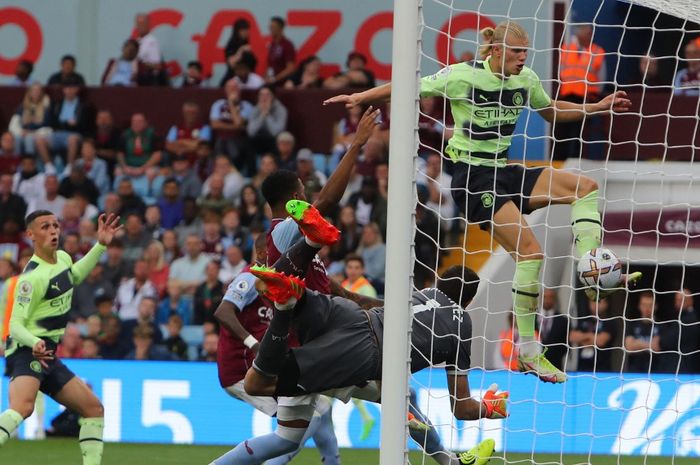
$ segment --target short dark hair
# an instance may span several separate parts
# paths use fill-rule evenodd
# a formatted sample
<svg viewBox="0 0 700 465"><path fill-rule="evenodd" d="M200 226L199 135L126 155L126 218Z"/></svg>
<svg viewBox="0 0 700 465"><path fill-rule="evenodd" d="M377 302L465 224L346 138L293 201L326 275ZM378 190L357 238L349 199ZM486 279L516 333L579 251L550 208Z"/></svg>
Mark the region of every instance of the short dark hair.
<svg viewBox="0 0 700 465"><path fill-rule="evenodd" d="M263 182L261 188L263 196L272 209L291 199L299 186L299 179L297 173L287 170L281 169L269 175Z"/></svg>
<svg viewBox="0 0 700 465"><path fill-rule="evenodd" d="M360 263L364 269L364 260L360 255L350 253L352 254L348 254L345 258L345 262L346 264L351 261L355 261L360 262Z"/></svg>
<svg viewBox="0 0 700 465"><path fill-rule="evenodd" d="M32 73L34 68L34 64L32 61L25 59L22 60L18 63L25 67L28 71L29 75L30 74Z"/></svg>
<svg viewBox="0 0 700 465"><path fill-rule="evenodd" d="M65 54L61 59L61 63L65 61L70 61L74 64L76 63L76 59L74 56L70 54Z"/></svg>
<svg viewBox="0 0 700 465"><path fill-rule="evenodd" d="M479 275L469 267L455 265L447 269L439 276L437 288L462 307L466 307L476 294L479 284Z"/></svg>
<svg viewBox="0 0 700 465"><path fill-rule="evenodd" d="M275 22L282 28L284 28L286 24L283 18L279 16L272 16L270 20L271 22Z"/></svg>
<svg viewBox="0 0 700 465"><path fill-rule="evenodd" d="M48 210L36 210L26 216L25 221L26 226L29 227L33 221L40 217L45 216L54 215L54 213Z"/></svg>
<svg viewBox="0 0 700 465"><path fill-rule="evenodd" d="M202 64L198 61L194 60L193 61L189 61L187 64L187 68L194 67L196 68L201 72L203 68Z"/></svg>

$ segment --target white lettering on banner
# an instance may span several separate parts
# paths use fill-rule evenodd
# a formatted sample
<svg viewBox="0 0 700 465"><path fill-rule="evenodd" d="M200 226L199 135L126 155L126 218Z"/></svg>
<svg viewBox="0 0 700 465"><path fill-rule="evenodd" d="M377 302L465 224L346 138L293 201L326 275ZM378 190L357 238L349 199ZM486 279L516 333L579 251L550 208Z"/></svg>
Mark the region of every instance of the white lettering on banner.
<svg viewBox="0 0 700 465"><path fill-rule="evenodd" d="M671 233L680 233L692 235L696 235L700 234L700 221L673 220L667 220L664 224L666 232Z"/></svg>
<svg viewBox="0 0 700 465"><path fill-rule="evenodd" d="M418 401L420 408L430 419L448 449L459 450L468 450L482 440L489 438L493 439L497 444L503 444L503 437L504 433L503 420L494 420L482 419L477 422L461 422L461 425L455 425L457 421L454 417L450 402L449 389L434 389L429 390L421 388L418 392ZM484 391L480 390L472 390L472 396L480 397Z"/></svg>
<svg viewBox="0 0 700 465"><path fill-rule="evenodd" d="M681 456L690 455L700 455L700 436L695 432L700 431L700 418L692 418L678 427L676 431L674 448L677 454Z"/></svg>
<svg viewBox="0 0 700 465"><path fill-rule="evenodd" d="M105 417L105 425L103 435L105 441L117 442L121 441L121 435L122 423L121 419L122 409L122 381L118 379L104 379L102 383L102 402L104 406Z"/></svg>
<svg viewBox="0 0 700 465"><path fill-rule="evenodd" d="M660 396L661 390L657 383L650 380L639 380L627 383L612 392L608 398L608 405L613 408L622 409L629 412L624 420L617 438L610 451L614 454L643 454L660 455L662 447L664 441L674 436L673 425L680 424L677 430L691 435L695 438L692 425L687 426L679 422L685 413L691 410L694 405L700 400L700 383L681 384L669 402L654 419L653 423L650 423L651 416L658 411L657 404ZM623 402L625 396L631 392L636 393L631 407L625 408ZM700 447L696 439L694 444L686 446L694 450ZM694 423L699 419L691 419L686 423Z"/></svg>
<svg viewBox="0 0 700 465"><path fill-rule="evenodd" d="M144 380L143 384L142 407L142 422L143 426L148 427L162 425L171 429L174 443L192 443L194 439L193 428L188 418L182 413L171 410L162 410L162 400L167 398L184 399L190 399L190 382L185 380Z"/></svg>

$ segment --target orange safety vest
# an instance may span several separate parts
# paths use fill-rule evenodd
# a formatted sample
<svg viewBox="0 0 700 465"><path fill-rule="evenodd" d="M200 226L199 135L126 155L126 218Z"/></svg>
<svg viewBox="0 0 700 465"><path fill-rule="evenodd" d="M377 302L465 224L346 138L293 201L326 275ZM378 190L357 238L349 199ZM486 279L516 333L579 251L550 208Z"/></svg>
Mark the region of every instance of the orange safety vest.
<svg viewBox="0 0 700 465"><path fill-rule="evenodd" d="M341 285L345 289L357 294L360 289L367 285L371 286L371 283L362 275L355 283L351 285L348 279L344 280Z"/></svg>
<svg viewBox="0 0 700 465"><path fill-rule="evenodd" d="M605 50L596 44L591 43L587 49L582 47L575 41L565 44L560 53L560 61L559 78L561 83L559 92L560 96L573 95L583 98L600 95L601 90L601 86L595 83L601 82L599 76L603 63Z"/></svg>
<svg viewBox="0 0 700 465"><path fill-rule="evenodd" d="M7 299L5 303L5 309L2 328L2 332L0 335L0 340L4 343L9 335L9 331L10 321L14 300L14 294L19 275L9 277L6 283L7 287Z"/></svg>

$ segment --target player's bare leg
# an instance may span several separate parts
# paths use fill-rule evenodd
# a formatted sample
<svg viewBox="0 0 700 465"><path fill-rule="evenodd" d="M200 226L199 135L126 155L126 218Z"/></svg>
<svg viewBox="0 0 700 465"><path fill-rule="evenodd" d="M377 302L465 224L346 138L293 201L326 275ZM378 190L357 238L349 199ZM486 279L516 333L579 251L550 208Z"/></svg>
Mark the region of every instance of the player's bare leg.
<svg viewBox="0 0 700 465"><path fill-rule="evenodd" d="M494 216L492 232L494 238L514 259L516 263L516 268L513 280L513 310L515 314L520 340L518 347L519 351L519 367L522 372L535 374L544 382L560 383L566 381L567 377L565 373L553 366L542 353L540 344L535 340L535 322L536 318L540 285L540 271L543 259L542 250L533 232L514 202L510 201L503 205Z"/></svg>
<svg viewBox="0 0 700 465"><path fill-rule="evenodd" d="M18 376L11 381L9 385L9 408L0 415L0 447L4 445L10 438L13 432L19 427L21 423L33 413L37 394L39 391L40 383L38 379L31 376Z"/></svg>
<svg viewBox="0 0 700 465"><path fill-rule="evenodd" d="M535 209L544 207L554 204L572 204L571 220L577 252L579 257L591 250L601 246L602 229L601 218L598 208L598 185L596 181L588 177L561 170L547 168L540 175L533 189L530 201L530 206ZM585 289L585 293L590 300L600 300L619 290L633 286L643 275L639 272L635 272L628 275L622 273L620 281L614 289L601 290L592 288Z"/></svg>
<svg viewBox="0 0 700 465"><path fill-rule="evenodd" d="M79 377L73 377L53 398L58 402L81 415L80 424L79 442L83 457L83 465L100 465L102 459L103 447L104 409L100 401L85 383Z"/></svg>

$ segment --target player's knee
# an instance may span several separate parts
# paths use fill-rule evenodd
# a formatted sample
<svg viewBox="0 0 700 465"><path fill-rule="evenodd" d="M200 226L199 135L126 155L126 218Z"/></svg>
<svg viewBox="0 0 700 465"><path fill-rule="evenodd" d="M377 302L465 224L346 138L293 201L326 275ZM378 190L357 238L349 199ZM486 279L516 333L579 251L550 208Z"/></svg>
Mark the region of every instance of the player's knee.
<svg viewBox="0 0 700 465"><path fill-rule="evenodd" d="M520 242L518 249L518 253L521 259L528 260L538 260L543 259L543 253L540 245L533 234L528 234L521 237Z"/></svg>
<svg viewBox="0 0 700 465"><path fill-rule="evenodd" d="M11 408L19 413L25 419L31 416L34 410L34 405L35 405L34 401L23 401L11 404Z"/></svg>
<svg viewBox="0 0 700 465"><path fill-rule="evenodd" d="M591 178L583 176L579 181L578 194L579 198L587 195L594 191L598 190L599 187L597 182Z"/></svg>
<svg viewBox="0 0 700 465"><path fill-rule="evenodd" d="M97 401L96 403L92 404L86 409L86 413L84 416L87 418L97 418L104 417L104 408L101 402Z"/></svg>

